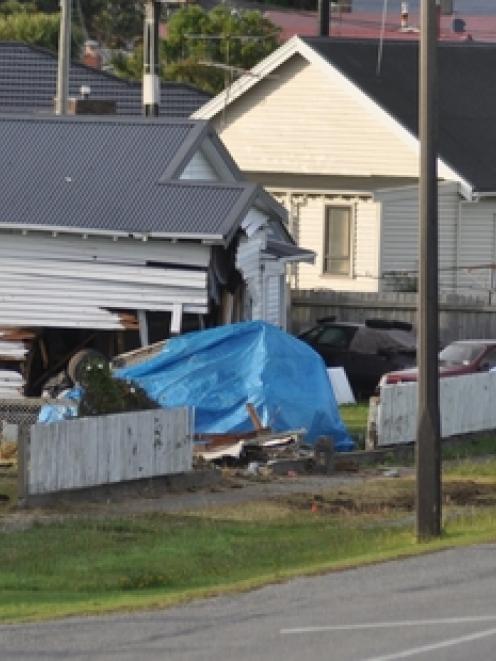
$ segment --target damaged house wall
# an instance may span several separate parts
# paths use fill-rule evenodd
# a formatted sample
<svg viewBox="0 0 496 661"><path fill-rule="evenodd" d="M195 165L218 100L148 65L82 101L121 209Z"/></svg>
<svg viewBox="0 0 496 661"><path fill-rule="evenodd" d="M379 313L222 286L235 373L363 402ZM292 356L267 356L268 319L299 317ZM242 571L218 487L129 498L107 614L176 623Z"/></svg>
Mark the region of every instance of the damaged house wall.
<svg viewBox="0 0 496 661"><path fill-rule="evenodd" d="M5 150L0 159L0 332L20 331L32 334L18 367L35 391L81 348L95 348L108 357L186 330L245 319L263 319L285 326L284 287L273 287L283 276L287 259L313 259L313 253L297 247L285 228L286 212L260 186L246 181L208 123L202 121L153 119L1 117L0 138ZM253 265L236 259L237 248L241 257L246 243L252 251ZM253 303L250 310L244 306L247 290ZM274 243L273 224L279 227Z"/></svg>

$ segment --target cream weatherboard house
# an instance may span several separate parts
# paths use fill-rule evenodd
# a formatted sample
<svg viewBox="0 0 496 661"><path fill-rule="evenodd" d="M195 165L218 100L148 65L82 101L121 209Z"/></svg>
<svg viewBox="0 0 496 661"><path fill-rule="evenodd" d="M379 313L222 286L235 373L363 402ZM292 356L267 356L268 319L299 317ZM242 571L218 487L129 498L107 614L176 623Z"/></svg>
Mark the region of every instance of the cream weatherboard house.
<svg viewBox="0 0 496 661"><path fill-rule="evenodd" d="M293 286L300 289L328 289L340 291L374 292L415 289L417 267L418 165L417 113L418 43L386 41L379 68L377 41L294 37L192 116L211 119L224 143L247 176L265 186L288 210L291 230L298 243L318 253L315 264L300 264L294 272ZM493 288L493 265L496 259L496 45L442 42L439 46L440 84L439 173L441 287L444 292L485 294Z"/></svg>

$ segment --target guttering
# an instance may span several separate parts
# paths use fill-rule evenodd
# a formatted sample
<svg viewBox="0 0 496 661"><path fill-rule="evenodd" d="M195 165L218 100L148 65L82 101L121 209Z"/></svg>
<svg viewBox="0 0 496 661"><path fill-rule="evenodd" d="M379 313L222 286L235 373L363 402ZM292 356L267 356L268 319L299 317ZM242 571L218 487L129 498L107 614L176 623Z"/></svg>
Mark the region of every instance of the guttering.
<svg viewBox="0 0 496 661"><path fill-rule="evenodd" d="M171 241L173 242L182 240L187 241L197 241L205 243L225 243L225 237L219 234L183 233L113 230L98 229L92 228L77 228L58 226L33 225L16 223L0 222L0 231L5 229L18 231L19 233L26 232L44 232L56 236L59 234L79 235L84 238L92 236L99 237L103 236L113 238L125 238L145 241L148 239L158 239Z"/></svg>
<svg viewBox="0 0 496 661"><path fill-rule="evenodd" d="M472 193L471 200L475 202L477 202L485 198L496 198L496 191L491 191L483 192L473 191Z"/></svg>

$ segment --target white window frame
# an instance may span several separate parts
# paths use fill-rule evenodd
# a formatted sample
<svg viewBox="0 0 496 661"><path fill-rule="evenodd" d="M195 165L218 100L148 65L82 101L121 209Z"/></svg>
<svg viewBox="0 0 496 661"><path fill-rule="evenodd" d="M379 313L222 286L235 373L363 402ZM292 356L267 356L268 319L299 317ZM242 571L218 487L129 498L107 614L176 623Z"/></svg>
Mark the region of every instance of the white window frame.
<svg viewBox="0 0 496 661"><path fill-rule="evenodd" d="M334 204L326 204L324 208L323 235L322 268L322 275L326 277L340 278L344 278L348 279L353 277L354 257L353 251L355 218L354 207L352 204L342 204L336 203ZM333 209L347 210L349 215L349 235L348 258L348 273L341 273L333 272L327 268L327 264L330 259L328 252L329 242L328 235L330 215Z"/></svg>

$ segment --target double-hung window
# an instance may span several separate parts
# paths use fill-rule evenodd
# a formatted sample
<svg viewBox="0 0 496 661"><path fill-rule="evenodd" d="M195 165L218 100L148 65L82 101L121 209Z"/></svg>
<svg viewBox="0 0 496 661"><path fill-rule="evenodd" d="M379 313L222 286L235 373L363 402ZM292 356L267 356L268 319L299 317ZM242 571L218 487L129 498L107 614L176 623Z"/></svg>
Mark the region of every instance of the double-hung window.
<svg viewBox="0 0 496 661"><path fill-rule="evenodd" d="M323 265L323 272L327 274L341 276L351 276L352 272L352 256L351 252L352 238L352 207L342 206L326 206L324 236Z"/></svg>

